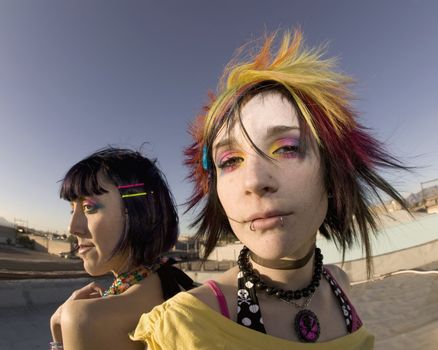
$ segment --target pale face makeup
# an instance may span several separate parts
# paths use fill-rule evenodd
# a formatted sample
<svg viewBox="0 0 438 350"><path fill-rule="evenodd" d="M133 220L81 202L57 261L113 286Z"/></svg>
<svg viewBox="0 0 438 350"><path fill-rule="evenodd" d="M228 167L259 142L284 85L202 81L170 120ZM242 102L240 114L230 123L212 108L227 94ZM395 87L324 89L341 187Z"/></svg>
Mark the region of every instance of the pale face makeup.
<svg viewBox="0 0 438 350"><path fill-rule="evenodd" d="M79 246L78 255L83 259L84 265L84 269L91 275L102 275L111 271L116 274L125 268L128 260L127 256L118 254L110 258L113 251L120 239L124 229L125 221L124 211L119 191L115 186L102 180L102 185L108 192L101 195L97 195L89 197L80 198L75 201L71 202L72 210L71 222L69 227L70 233L77 237Z"/></svg>
<svg viewBox="0 0 438 350"><path fill-rule="evenodd" d="M327 211L327 196L323 182L319 153L314 142L307 142L304 150L302 146L298 115L293 105L278 92L270 92L253 96L241 109L242 123L252 141L258 148L272 159L268 159L257 153L245 136L240 124L236 123L229 132L222 130L214 141L212 153L217 175L217 190L220 201L229 219L230 224L238 239L257 255L264 259L299 258L306 254L315 241L317 231L324 219Z"/></svg>

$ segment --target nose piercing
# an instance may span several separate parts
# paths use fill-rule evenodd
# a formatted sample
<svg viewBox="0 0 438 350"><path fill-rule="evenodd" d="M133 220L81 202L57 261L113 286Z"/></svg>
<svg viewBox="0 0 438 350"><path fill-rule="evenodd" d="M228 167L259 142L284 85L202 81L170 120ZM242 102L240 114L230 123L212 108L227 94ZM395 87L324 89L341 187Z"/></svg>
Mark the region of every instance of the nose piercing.
<svg viewBox="0 0 438 350"><path fill-rule="evenodd" d="M249 227L251 231L255 231L255 229L253 225L254 224L254 220L252 221L251 222Z"/></svg>

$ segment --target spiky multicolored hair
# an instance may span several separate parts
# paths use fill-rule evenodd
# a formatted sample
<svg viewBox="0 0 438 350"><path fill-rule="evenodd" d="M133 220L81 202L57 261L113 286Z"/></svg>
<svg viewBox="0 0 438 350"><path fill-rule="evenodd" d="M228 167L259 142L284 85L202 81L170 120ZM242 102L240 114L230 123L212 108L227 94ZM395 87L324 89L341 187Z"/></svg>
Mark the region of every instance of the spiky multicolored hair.
<svg viewBox="0 0 438 350"><path fill-rule="evenodd" d="M195 142L185 150L186 159L184 163L192 169L189 177L195 184L194 192L188 203L188 211L205 199L203 207L193 224L198 227L198 237L206 242L205 258L211 252L221 235L231 233L231 228L216 193L216 173L214 167L206 170L202 166L203 150L207 150L207 157L211 162L211 150L213 142L220 129L232 122L242 105L252 96L268 91L276 91L287 97L297 109L304 134L315 139L320 151L326 189L330 195L327 215L320 229L320 233L329 239L333 239L341 249L344 257L346 248L351 246L355 241L361 241L366 252L368 273L371 273L371 255L370 232L376 232L376 220L369 206L374 196L381 202L380 191L386 193L407 210L404 200L399 193L375 171L380 167L407 169L396 159L387 153L379 142L371 136L369 132L357 122L357 117L351 106L352 95L349 89L352 79L336 70L336 60L332 58L323 58L325 51L321 48L309 49L304 47L302 33L297 29L293 34L287 32L283 35L276 53L272 54L277 35L273 34L266 38L261 48L249 61L237 63L233 60L227 67L219 85L217 98L212 97L210 103L192 125L191 132Z"/></svg>

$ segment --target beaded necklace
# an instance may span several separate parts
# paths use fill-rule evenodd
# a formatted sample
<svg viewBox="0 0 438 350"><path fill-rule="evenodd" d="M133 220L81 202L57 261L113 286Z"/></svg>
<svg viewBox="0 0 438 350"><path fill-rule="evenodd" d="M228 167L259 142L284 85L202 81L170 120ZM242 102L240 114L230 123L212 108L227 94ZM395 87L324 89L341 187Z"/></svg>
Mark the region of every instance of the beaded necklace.
<svg viewBox="0 0 438 350"><path fill-rule="evenodd" d="M160 266L160 264L155 264L153 265L145 266L141 266L131 271L120 274L115 279L109 288L104 292L102 296L105 297L111 295L117 295L122 293L126 291L130 287L138 283L144 279L149 275L157 270Z"/></svg>
<svg viewBox="0 0 438 350"><path fill-rule="evenodd" d="M256 289L264 291L268 296L274 296L283 301L294 306L300 310L295 317L294 324L295 331L300 341L305 342L316 342L319 337L320 331L320 326L318 318L316 314L307 308L314 294L320 283L323 270L323 256L319 248L315 248L315 252L314 271L311 283L306 287L299 290L284 290L280 288L273 287L264 282L258 272L254 270L252 264L249 260L249 250L245 245L239 255L237 263L241 272L244 274L245 278L254 284ZM302 298L306 298L303 304L299 305L297 301Z"/></svg>

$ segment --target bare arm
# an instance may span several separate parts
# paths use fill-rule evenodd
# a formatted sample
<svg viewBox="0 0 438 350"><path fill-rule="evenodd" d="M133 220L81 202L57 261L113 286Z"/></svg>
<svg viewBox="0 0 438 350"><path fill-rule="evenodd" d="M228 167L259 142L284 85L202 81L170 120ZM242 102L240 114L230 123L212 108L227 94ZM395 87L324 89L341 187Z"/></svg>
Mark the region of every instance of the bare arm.
<svg viewBox="0 0 438 350"><path fill-rule="evenodd" d="M144 344L140 342L135 342L130 340L128 333L134 330L142 313L150 311L156 305L162 303L161 287L158 279L151 275L142 286L138 284L130 288L127 292L117 296L85 300L71 300L64 305L63 315L61 324L64 347L65 350L121 349L134 350L141 350L145 348Z"/></svg>
<svg viewBox="0 0 438 350"><path fill-rule="evenodd" d="M50 322L50 326L52 337L54 342L63 342L62 331L61 325L64 305L70 301L75 300L86 299L90 299L97 298L101 296L103 290L100 286L93 282L78 290L74 291L64 304L59 307L51 317Z"/></svg>

